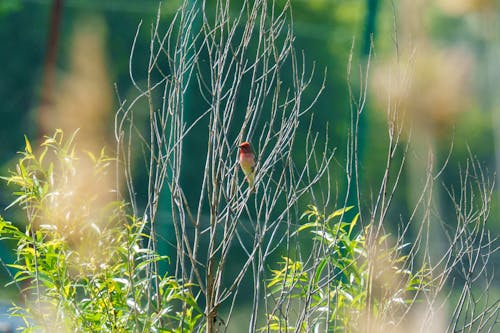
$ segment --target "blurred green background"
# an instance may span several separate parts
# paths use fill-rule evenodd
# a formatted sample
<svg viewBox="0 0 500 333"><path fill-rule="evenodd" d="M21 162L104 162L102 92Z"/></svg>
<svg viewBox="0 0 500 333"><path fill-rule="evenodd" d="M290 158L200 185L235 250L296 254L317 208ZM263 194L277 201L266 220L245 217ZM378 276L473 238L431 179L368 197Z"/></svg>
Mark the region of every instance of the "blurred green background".
<svg viewBox="0 0 500 333"><path fill-rule="evenodd" d="M329 140L337 149L334 176L342 189L345 181L342 170L346 160L346 147L352 107L348 86L348 68L350 52L353 58L350 78L355 99L364 92L363 72L372 46L366 105L360 121L360 170L362 206L367 208L373 203L372 192L378 189L385 166L388 139L387 128L387 110L402 109L419 129L412 134L412 148L408 162L405 166L388 225L395 225L409 215L418 194L426 157L425 142L431 142L436 157L435 170L439 170L449 155L449 161L443 171L443 186L459 185L459 169L470 156L480 161L489 177L493 177L500 165L500 41L498 32L499 2L494 0L379 1L375 0L292 0L293 31L296 35L295 48L305 51L307 67L315 64L318 73L327 68L326 88L314 108L314 128L321 133L328 129ZM1 171L5 175L15 162L17 152L24 147L24 135L34 139L59 127L69 129L80 128L81 141L93 139L94 143L85 143L90 150L105 145L112 147L113 114L118 104L114 85L122 98L135 95L129 75L129 55L139 22L143 24L138 37L132 70L138 83L145 81L151 25L156 18L158 2L151 0L84 0L62 1L53 76L54 89L59 96L44 112L44 84L47 74L47 58L51 43L49 39L54 2L47 0L1 0L0 5L0 158ZM453 210L446 199L447 193L442 188L437 190L436 210L453 227ZM195 165L203 165L203 155L193 150L184 177L194 183L202 179ZM498 196L495 191L489 228L495 236L500 229L498 218ZM181 1L164 1L162 8L162 20L168 23ZM0 270L0 298L16 298L16 294L3 286L9 278L3 266ZM6 207L13 199L7 186L2 184L0 190L0 207ZM12 209L0 213L7 219L19 224L23 223L22 214ZM7 244L1 242L0 251L3 262L11 262L13 258ZM204 109L204 103L194 97L190 101L190 110ZM321 88L322 80L320 74L312 83L312 92ZM216 10L213 1L207 1L207 11ZM193 192L185 195L195 198L198 194L197 186L193 186ZM139 184L138 193L144 190L145 184ZM193 141L189 149L197 149ZM138 170L138 179L145 178Z"/></svg>

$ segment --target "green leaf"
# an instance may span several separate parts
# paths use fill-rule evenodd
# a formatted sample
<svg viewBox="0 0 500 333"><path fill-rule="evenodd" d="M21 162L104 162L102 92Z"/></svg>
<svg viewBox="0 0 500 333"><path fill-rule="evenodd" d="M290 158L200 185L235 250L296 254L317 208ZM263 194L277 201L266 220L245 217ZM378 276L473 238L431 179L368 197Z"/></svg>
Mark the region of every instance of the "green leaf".
<svg viewBox="0 0 500 333"><path fill-rule="evenodd" d="M301 215L299 219L302 219L307 216L309 221L311 219L314 217L319 217L320 215L316 206L312 205L307 205L308 209Z"/></svg>
<svg viewBox="0 0 500 333"><path fill-rule="evenodd" d="M297 229L292 235L296 235L295 234L300 232L306 229L311 228L317 227L321 227L321 224L317 222L309 222L311 223L306 223L302 225L298 228Z"/></svg>
<svg viewBox="0 0 500 333"><path fill-rule="evenodd" d="M355 206L347 206L349 207L342 208L335 211L328 216L327 220L330 220L338 216L340 216L342 215L353 208Z"/></svg>
<svg viewBox="0 0 500 333"><path fill-rule="evenodd" d="M24 136L25 140L25 148L26 152L29 152L27 153L32 154L32 148L30 143L26 135Z"/></svg>
<svg viewBox="0 0 500 333"><path fill-rule="evenodd" d="M350 236L352 231L356 224L358 220L360 214L358 213L357 213L351 222L348 233L348 236Z"/></svg>
<svg viewBox="0 0 500 333"><path fill-rule="evenodd" d="M38 160L40 165L42 165L44 158L48 150L46 148L41 151L43 152L41 152Z"/></svg>
<svg viewBox="0 0 500 333"><path fill-rule="evenodd" d="M314 285L315 283L316 285L321 277L323 270L325 267L327 263L327 258L323 258L318 265L316 269L313 281Z"/></svg>
<svg viewBox="0 0 500 333"><path fill-rule="evenodd" d="M23 265L15 264L6 264L7 267L8 265L8 267L20 270L24 270L27 268Z"/></svg>
<svg viewBox="0 0 500 333"><path fill-rule="evenodd" d="M20 196L5 208L5 210L6 210L19 203L25 202L28 197L27 195L23 195L21 196Z"/></svg>

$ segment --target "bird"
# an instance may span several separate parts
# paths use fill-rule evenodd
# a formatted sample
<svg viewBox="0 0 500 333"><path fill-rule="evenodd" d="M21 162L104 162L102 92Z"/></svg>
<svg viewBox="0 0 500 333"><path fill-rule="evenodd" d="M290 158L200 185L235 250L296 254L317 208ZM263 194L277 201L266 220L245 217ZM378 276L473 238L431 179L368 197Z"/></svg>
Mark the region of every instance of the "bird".
<svg viewBox="0 0 500 333"><path fill-rule="evenodd" d="M255 156L252 150L250 143L245 141L238 146L239 150L239 163L242 170L245 175L247 181L252 192L255 192L254 182L255 178L255 168L256 164L255 160Z"/></svg>

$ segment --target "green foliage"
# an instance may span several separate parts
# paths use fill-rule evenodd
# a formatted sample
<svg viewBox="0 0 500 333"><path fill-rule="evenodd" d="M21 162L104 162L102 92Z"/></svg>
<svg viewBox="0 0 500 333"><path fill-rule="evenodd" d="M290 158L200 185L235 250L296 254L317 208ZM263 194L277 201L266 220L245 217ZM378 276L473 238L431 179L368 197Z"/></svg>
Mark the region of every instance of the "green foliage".
<svg viewBox="0 0 500 333"><path fill-rule="evenodd" d="M3 0L0 4L0 16L11 13L12 12L18 11L22 9L22 4L20 0Z"/></svg>
<svg viewBox="0 0 500 333"><path fill-rule="evenodd" d="M28 139L14 172L4 180L15 186L16 198L12 205L19 205L26 211L28 223L24 232L10 222L0 219L0 240L14 240L17 244L17 261L9 266L16 271L12 284L19 286L26 298L26 307L13 307L13 313L23 318L26 324L23 332L43 331L90 332L116 332L149 331L173 332L192 331L202 318L202 310L198 307L196 298L191 291L194 286L182 284L170 275L156 276L151 273L152 264L169 259L159 255L147 247L148 237L144 232L147 221L127 214L127 205L121 201L111 199L109 189L99 189L98 184L104 184L112 162L102 150L98 158L89 153L87 159L81 159L77 156L73 137L65 140L61 131L57 131L53 137L48 137L41 145L41 153L34 152Z"/></svg>
<svg viewBox="0 0 500 333"><path fill-rule="evenodd" d="M405 268L408 257L400 254L403 246L387 246L389 234L378 238L373 242L369 242L370 228L365 226L359 233L354 232L359 217L359 213L349 222L338 221L352 206L337 210L327 216L321 214L316 206L309 206L302 216L308 221L299 227L295 234L308 230L312 233L315 243L313 251L317 251L314 262L308 263L284 257L278 269L271 270L272 276L267 285L269 289L269 296L276 296L280 293L290 291L290 299L311 300L309 304L303 305L304 317L312 318L308 322L304 320L296 325L291 325L275 314L268 315L268 330L277 332L288 331L310 332L314 331L355 332L364 326L359 323L366 322L368 318L379 322L402 314L408 305L415 301L418 292L429 287L429 271L424 267L415 274Z"/></svg>

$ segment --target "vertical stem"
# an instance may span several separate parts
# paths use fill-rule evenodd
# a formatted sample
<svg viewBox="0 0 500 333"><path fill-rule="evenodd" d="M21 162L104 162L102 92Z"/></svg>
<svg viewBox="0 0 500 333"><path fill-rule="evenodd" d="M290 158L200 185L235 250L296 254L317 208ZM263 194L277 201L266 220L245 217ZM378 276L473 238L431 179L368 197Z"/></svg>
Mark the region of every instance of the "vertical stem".
<svg viewBox="0 0 500 333"><path fill-rule="evenodd" d="M53 104L55 80L55 73L60 26L62 15L62 0L53 0L51 11L50 25L46 49L45 59L44 63L42 88L40 97L41 99L39 109L39 124L40 128L39 133L41 139L48 131L49 117L48 113L49 107Z"/></svg>
<svg viewBox="0 0 500 333"><path fill-rule="evenodd" d="M214 325L215 319L217 315L214 305L215 297L215 267L216 263L214 247L215 236L216 220L217 214L216 209L212 203L211 210L211 217L210 226L211 239L209 247L209 254L207 271L206 286L207 284L206 293L206 310L205 308L206 316L206 333L214 333ZM215 188L213 191L212 199L215 199Z"/></svg>
<svg viewBox="0 0 500 333"><path fill-rule="evenodd" d="M370 54L371 50L371 44L375 34L376 30L376 21L378 10L379 4L379 0L367 0L366 11L365 25L365 29L363 39L362 52L362 56L365 58Z"/></svg>
<svg viewBox="0 0 500 333"><path fill-rule="evenodd" d="M209 261L208 271L207 272L207 279L206 312L207 328L206 333L213 333L213 326L216 315L215 311L213 310L214 304L213 300L214 288L214 258L212 257Z"/></svg>

